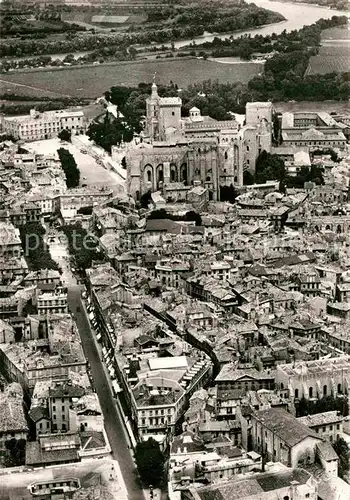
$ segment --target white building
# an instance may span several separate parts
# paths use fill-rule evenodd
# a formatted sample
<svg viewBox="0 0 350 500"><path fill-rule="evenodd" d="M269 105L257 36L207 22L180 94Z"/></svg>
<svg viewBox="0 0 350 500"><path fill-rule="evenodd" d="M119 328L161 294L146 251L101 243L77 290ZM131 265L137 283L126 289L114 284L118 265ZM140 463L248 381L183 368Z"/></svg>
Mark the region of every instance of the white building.
<svg viewBox="0 0 350 500"><path fill-rule="evenodd" d="M16 116L12 117L4 117L2 122L3 132L11 135L18 139L32 141L52 138L57 136L60 131L67 129L73 133L85 130L85 121L83 111L72 111L62 110L49 111L41 113L32 108L29 115Z"/></svg>

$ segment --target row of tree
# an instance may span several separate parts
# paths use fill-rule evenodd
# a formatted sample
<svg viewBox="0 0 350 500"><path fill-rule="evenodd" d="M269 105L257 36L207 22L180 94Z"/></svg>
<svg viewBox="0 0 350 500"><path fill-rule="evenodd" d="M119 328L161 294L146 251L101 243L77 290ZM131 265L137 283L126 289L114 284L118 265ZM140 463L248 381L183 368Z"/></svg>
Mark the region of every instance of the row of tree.
<svg viewBox="0 0 350 500"><path fill-rule="evenodd" d="M30 270L51 269L57 270L60 268L52 258L48 247L44 241L45 229L40 223L34 222L30 222L20 227L20 236L24 252L24 256Z"/></svg>
<svg viewBox="0 0 350 500"><path fill-rule="evenodd" d="M327 396L323 396L322 398L314 400L307 399L303 397L299 401L296 405L296 416L299 417L321 413L329 411L337 411L344 416L348 416L349 412L348 404L348 400L347 396L341 395L334 397L332 394Z"/></svg>
<svg viewBox="0 0 350 500"><path fill-rule="evenodd" d="M80 178L80 171L78 168L74 158L72 154L66 149L61 148L57 151L61 164L61 165L66 177L66 183L68 188L73 188L79 186Z"/></svg>

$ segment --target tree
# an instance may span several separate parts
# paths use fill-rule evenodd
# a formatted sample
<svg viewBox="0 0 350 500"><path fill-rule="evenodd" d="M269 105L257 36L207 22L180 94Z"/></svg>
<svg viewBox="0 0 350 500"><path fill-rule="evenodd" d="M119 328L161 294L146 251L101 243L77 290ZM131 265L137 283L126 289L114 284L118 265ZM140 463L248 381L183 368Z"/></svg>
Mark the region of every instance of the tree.
<svg viewBox="0 0 350 500"><path fill-rule="evenodd" d="M183 218L184 221L195 221L195 225L197 226L201 226L202 224L202 220L201 215L194 211L189 211L188 213L187 211Z"/></svg>
<svg viewBox="0 0 350 500"><path fill-rule="evenodd" d="M71 142L71 131L67 129L62 129L58 134L58 138L63 141Z"/></svg>
<svg viewBox="0 0 350 500"><path fill-rule="evenodd" d="M330 411L338 411L344 416L348 416L348 398L344 395L340 395L336 397L332 395L328 395L314 401L312 400L308 400L303 396L296 405L296 413L298 417Z"/></svg>
<svg viewBox="0 0 350 500"><path fill-rule="evenodd" d="M80 180L80 171L78 168L74 158L72 154L68 150L61 148L57 150L61 165L66 177L66 183L68 188L78 187Z"/></svg>
<svg viewBox="0 0 350 500"><path fill-rule="evenodd" d="M48 247L45 243L43 238L45 233L45 229L40 223L34 222L30 222L20 227L20 236L24 252L24 256L31 270L49 269L59 270L59 266L57 264L52 258Z"/></svg>
<svg viewBox="0 0 350 500"><path fill-rule="evenodd" d="M5 463L6 467L13 467L17 466L24 465L25 461L25 454L26 440L22 439L18 440L14 438L5 441L5 445L7 452L5 458Z"/></svg>
<svg viewBox="0 0 350 500"><path fill-rule="evenodd" d="M340 437L334 442L333 447L339 458L338 469L338 475L342 478L348 474L349 470L349 450L348 446L346 442L343 438Z"/></svg>
<svg viewBox="0 0 350 500"><path fill-rule="evenodd" d="M282 181L286 178L286 173L285 166L283 160L276 155L267 153L264 149L260 154L257 159L255 169L255 179L256 183L264 183L269 180L275 180Z"/></svg>
<svg viewBox="0 0 350 500"><path fill-rule="evenodd" d="M147 485L158 485L162 479L164 470L165 458L159 447L159 444L152 438L150 438L146 441L137 443L135 454L136 465L142 481Z"/></svg>
<svg viewBox="0 0 350 500"><path fill-rule="evenodd" d="M99 261L103 260L103 256L99 250L98 245L98 239L87 233L87 231L79 224L72 225L66 225L62 226L62 229L67 238L68 242L69 251L72 256L74 256L76 262L77 268L84 270L91 267L93 261Z"/></svg>
<svg viewBox="0 0 350 500"><path fill-rule="evenodd" d="M247 170L246 169L243 173L243 184L246 185L250 185L254 184L254 176Z"/></svg>
<svg viewBox="0 0 350 500"><path fill-rule="evenodd" d="M235 203L235 200L238 195L238 194L233 185L232 184L229 186L221 186L220 189L220 201L227 201L231 203Z"/></svg>

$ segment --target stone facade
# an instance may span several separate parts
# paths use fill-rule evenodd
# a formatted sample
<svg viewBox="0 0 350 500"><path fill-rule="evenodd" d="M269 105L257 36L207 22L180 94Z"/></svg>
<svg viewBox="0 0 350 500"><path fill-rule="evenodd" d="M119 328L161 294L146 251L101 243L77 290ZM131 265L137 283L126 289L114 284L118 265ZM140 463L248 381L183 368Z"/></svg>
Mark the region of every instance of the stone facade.
<svg viewBox="0 0 350 500"><path fill-rule="evenodd" d="M168 188L176 183L179 189L184 186L191 186L199 183L209 191L209 199L220 200L220 186L243 186L243 170L254 172L256 158L263 149L271 151L271 134L272 106L267 106L267 117L256 118L253 124L242 126L235 120L217 121L208 116L202 116L198 108L191 108L189 117L181 118L181 99L177 97L162 98L158 96L157 86L153 83L151 96L147 100L147 113L145 126L140 143L129 147L126 156L128 193L137 199L147 192L163 191L163 196L167 197Z"/></svg>

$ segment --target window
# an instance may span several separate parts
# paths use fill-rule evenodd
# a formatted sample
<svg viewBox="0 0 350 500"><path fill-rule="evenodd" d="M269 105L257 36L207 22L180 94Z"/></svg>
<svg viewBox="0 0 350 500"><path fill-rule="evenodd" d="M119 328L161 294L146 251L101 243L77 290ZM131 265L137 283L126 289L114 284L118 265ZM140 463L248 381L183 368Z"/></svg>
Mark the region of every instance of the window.
<svg viewBox="0 0 350 500"><path fill-rule="evenodd" d="M311 386L309 389L309 398L312 398L313 396L313 389Z"/></svg>
<svg viewBox="0 0 350 500"><path fill-rule="evenodd" d="M299 393L298 389L295 389L295 398L298 398L299 397Z"/></svg>
<svg viewBox="0 0 350 500"><path fill-rule="evenodd" d="M56 409L56 407L57 406L53 405L52 409L55 413Z"/></svg>
<svg viewBox="0 0 350 500"><path fill-rule="evenodd" d="M340 424L337 424L336 427L338 431L340 428Z"/></svg>
<svg viewBox="0 0 350 500"><path fill-rule="evenodd" d="M175 114L174 110L173 112L172 110L172 116L176 115Z"/></svg>
<svg viewBox="0 0 350 500"><path fill-rule="evenodd" d="M327 385L324 385L323 388L323 395L327 395Z"/></svg>
<svg viewBox="0 0 350 500"><path fill-rule="evenodd" d="M329 428L330 431L334 430L333 429L333 425L330 425Z"/></svg>
<svg viewBox="0 0 350 500"><path fill-rule="evenodd" d="M323 432L326 432L326 427L325 425L322 429Z"/></svg>

